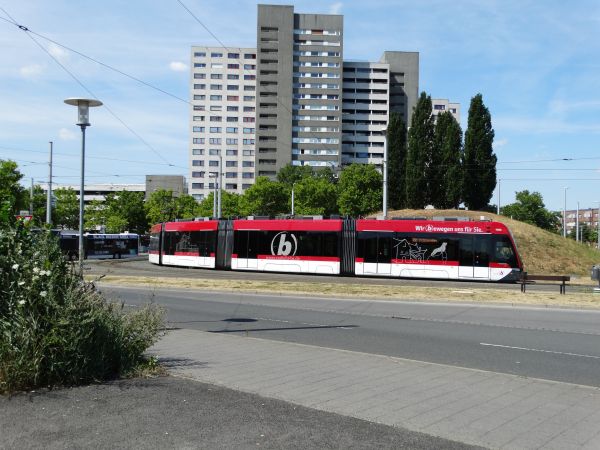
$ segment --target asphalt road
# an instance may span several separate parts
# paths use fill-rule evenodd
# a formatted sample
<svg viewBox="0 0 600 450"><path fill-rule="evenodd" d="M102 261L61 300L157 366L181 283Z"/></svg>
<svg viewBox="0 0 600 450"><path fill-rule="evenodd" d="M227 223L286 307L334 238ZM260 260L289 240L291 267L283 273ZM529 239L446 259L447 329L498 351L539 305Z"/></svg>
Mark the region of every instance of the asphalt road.
<svg viewBox="0 0 600 450"><path fill-rule="evenodd" d="M165 377L151 380L126 380L69 389L20 394L12 398L0 397L0 448L5 449L117 449L322 449L470 449L475 447L403 429L320 411L233 390L178 378Z"/></svg>
<svg viewBox="0 0 600 450"><path fill-rule="evenodd" d="M152 290L134 288L104 287L104 291L130 305L141 305L151 300L166 306L170 327L196 329L210 332L247 334L256 337L406 358L424 361L600 387L600 311L507 307L495 307L459 304L445 304L309 298L236 293L232 294L170 289Z"/></svg>
<svg viewBox="0 0 600 450"><path fill-rule="evenodd" d="M86 261L86 274L99 276L105 274L132 276L146 276L162 278L171 278L176 277L206 279L273 281L294 281L339 284L353 284L403 286L420 286L446 288L488 288L520 291L520 285L513 283L496 283L486 282L430 280L389 278L385 277L343 277L337 276L297 274L263 272L229 271L168 266L160 266L149 263L145 257L140 257L132 260L92 260ZM558 292L558 285L528 285L527 291L547 291ZM593 287L590 280L590 286L567 286L567 292L585 291L589 292Z"/></svg>

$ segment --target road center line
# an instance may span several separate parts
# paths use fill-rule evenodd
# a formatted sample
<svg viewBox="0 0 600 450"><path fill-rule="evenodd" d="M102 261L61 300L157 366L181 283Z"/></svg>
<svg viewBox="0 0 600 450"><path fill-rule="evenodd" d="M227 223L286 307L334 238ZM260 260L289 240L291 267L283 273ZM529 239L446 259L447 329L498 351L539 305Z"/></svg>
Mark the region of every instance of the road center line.
<svg viewBox="0 0 600 450"><path fill-rule="evenodd" d="M527 348L514 346L509 346L497 344L483 343L479 344L483 346L488 346L502 348L513 349L527 351L555 354L580 357L596 359L600 359L600 356L589 355L573 353L538 349Z"/></svg>

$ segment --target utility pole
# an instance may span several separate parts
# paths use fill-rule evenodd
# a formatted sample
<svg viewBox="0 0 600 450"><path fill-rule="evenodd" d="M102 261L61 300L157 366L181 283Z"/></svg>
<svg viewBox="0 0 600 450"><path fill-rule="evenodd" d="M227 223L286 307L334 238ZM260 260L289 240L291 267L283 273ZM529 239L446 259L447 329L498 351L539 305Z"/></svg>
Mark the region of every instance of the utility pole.
<svg viewBox="0 0 600 450"><path fill-rule="evenodd" d="M387 219L388 211L388 191L387 193L388 185L388 178L387 155L387 148L388 144L387 133L387 128L383 130L384 140L383 165L382 166L383 183L382 190L383 188L382 196L383 194L382 205L383 219Z"/></svg>
<svg viewBox="0 0 600 450"><path fill-rule="evenodd" d="M34 201L33 203L34 187L34 178L31 178L30 197L30 214L33 218Z"/></svg>
<svg viewBox="0 0 600 450"><path fill-rule="evenodd" d="M217 193L218 197L217 202L217 218L221 219L222 213L222 197L221 193L222 187L222 157L221 150L219 150L219 171L217 189Z"/></svg>
<svg viewBox="0 0 600 450"><path fill-rule="evenodd" d="M497 211L497 215L500 215L500 211L501 193L501 179L498 179L498 200Z"/></svg>
<svg viewBox="0 0 600 450"><path fill-rule="evenodd" d="M49 141L50 146L49 169L49 176L47 192L47 196L46 219L46 223L50 226L52 222L51 218L52 200L52 171L53 149L53 141Z"/></svg>
<svg viewBox="0 0 600 450"><path fill-rule="evenodd" d="M579 236L580 232L579 227L579 202L577 202L576 219L576 242L579 242Z"/></svg>

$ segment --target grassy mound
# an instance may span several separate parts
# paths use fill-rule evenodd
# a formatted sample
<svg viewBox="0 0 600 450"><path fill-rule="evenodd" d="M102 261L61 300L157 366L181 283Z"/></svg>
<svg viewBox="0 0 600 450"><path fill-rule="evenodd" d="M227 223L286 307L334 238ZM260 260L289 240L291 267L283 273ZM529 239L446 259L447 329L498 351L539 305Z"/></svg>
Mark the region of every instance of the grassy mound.
<svg viewBox="0 0 600 450"><path fill-rule="evenodd" d="M506 224L513 234L526 271L537 274L576 275L589 277L591 266L600 263L600 251L569 239L565 239L561 236L541 229L537 227L496 214L485 212L457 210L407 210L389 211L389 217L425 217L430 218L434 216L461 217L467 217L478 220L482 216L488 219Z"/></svg>
<svg viewBox="0 0 600 450"><path fill-rule="evenodd" d="M140 365L147 364L143 354L158 338L163 328L163 311L155 306L138 309L132 313L123 311L123 305L106 301L101 294L64 260L55 238L47 233L31 233L21 226L17 228L0 228L0 393L58 385L74 385L112 378L138 369Z"/></svg>

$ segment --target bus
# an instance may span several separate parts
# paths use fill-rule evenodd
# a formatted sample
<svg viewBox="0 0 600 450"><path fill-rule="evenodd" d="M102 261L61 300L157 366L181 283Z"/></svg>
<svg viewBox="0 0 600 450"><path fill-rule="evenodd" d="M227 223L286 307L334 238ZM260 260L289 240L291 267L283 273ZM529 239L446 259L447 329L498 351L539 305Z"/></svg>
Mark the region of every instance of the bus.
<svg viewBox="0 0 600 450"><path fill-rule="evenodd" d="M134 257L139 254L139 235L132 233L108 234L102 234L84 233L84 243L85 259L117 259ZM60 246L63 253L69 260L75 260L79 258L79 235L78 231L61 230L57 232L59 238Z"/></svg>
<svg viewBox="0 0 600 450"><path fill-rule="evenodd" d="M371 276L382 277L496 281L515 281L519 279L523 266L510 230L501 222L447 219L441 220L410 219L390 220L360 219L308 219L253 219L219 220L209 219L169 222L153 225L150 235L149 260L153 264L228 270L303 273L366 277Z"/></svg>

